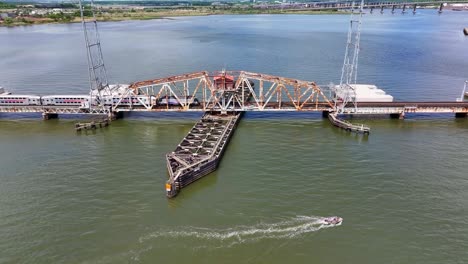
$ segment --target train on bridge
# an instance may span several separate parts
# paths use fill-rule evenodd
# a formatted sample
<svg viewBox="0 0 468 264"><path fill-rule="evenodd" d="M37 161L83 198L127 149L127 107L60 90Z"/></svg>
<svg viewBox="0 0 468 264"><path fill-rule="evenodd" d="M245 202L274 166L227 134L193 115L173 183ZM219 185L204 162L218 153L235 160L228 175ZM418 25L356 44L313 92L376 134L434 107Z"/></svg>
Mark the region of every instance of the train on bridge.
<svg viewBox="0 0 468 264"><path fill-rule="evenodd" d="M104 96L100 98L95 96L87 95L50 95L46 96L24 95L17 95L9 94L7 95L0 95L0 106L44 106L48 107L55 106L64 106L77 107L85 109L92 107L96 107L100 105L109 106L117 105L118 104L122 106L135 106L135 107L147 105L164 105L168 104L172 106L175 105L180 105L180 102L184 103L184 102L192 104L196 106L200 104L199 100L195 97L191 96L182 97L178 100L173 96L162 97L157 99L153 96L140 95L125 97L122 98L117 95Z"/></svg>
<svg viewBox="0 0 468 264"><path fill-rule="evenodd" d="M240 71L218 73L198 72L150 80L136 82L129 85L110 85L108 92L98 94L94 92L89 94L73 95L19 95L11 94L2 89L0 95L0 112L35 112L57 114L104 114L135 111L196 111L205 112L209 111L228 112L259 111L286 111L339 112L339 114L375 114L434 113L454 113L459 115L468 113L468 102L461 101L443 102L395 102L392 96L373 85L354 84L343 90L338 85L320 86L312 82L258 73ZM346 102L345 97L349 97L350 101Z"/></svg>

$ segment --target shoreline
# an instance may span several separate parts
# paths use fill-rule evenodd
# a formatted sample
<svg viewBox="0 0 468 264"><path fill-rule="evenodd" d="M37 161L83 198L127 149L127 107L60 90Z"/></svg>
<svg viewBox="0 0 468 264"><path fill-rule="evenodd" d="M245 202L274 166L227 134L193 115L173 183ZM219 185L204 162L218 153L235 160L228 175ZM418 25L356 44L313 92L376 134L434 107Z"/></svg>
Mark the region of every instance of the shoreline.
<svg viewBox="0 0 468 264"><path fill-rule="evenodd" d="M96 20L99 22L111 22L132 21L136 20L173 19L176 17L202 16L223 15L299 15L331 15L346 14L349 12L337 11L298 11L264 10L211 10L207 11L203 10L166 10L161 12L128 12L102 16L96 16ZM10 28L24 26L52 24L64 24L81 23L81 17L75 17L71 20L55 20L47 18L41 18L39 19L22 17L8 24L0 23L0 27Z"/></svg>

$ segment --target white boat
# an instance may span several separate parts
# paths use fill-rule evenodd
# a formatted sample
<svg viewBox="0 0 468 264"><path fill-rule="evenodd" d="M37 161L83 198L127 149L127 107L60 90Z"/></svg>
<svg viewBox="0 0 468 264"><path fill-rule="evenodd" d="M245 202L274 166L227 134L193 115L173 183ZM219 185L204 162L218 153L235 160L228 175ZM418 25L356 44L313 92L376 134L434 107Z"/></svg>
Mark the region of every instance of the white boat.
<svg viewBox="0 0 468 264"><path fill-rule="evenodd" d="M326 217L322 219L322 222L327 225L340 225L342 223L343 219L343 218L337 216L334 216L330 217Z"/></svg>

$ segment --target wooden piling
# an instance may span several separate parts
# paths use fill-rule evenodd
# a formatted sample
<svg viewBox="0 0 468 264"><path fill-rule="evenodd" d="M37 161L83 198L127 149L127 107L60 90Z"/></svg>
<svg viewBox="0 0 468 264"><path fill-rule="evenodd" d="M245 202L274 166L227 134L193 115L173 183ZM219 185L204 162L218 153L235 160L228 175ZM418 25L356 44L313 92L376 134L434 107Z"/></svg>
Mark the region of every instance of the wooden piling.
<svg viewBox="0 0 468 264"><path fill-rule="evenodd" d="M101 128L109 126L110 122L108 118L103 118L105 119L96 120L90 121L92 122L76 123L75 125L75 129L76 131L89 130L94 130L98 128Z"/></svg>

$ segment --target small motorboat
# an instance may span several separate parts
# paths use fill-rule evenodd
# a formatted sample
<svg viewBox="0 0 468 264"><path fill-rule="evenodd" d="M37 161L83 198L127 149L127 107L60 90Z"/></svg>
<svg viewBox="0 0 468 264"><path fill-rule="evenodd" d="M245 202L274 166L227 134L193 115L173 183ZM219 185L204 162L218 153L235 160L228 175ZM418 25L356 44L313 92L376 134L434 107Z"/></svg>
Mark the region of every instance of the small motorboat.
<svg viewBox="0 0 468 264"><path fill-rule="evenodd" d="M327 217L323 219L324 224L331 225L337 225L342 223L343 219L343 218L337 216L333 216L331 217Z"/></svg>

